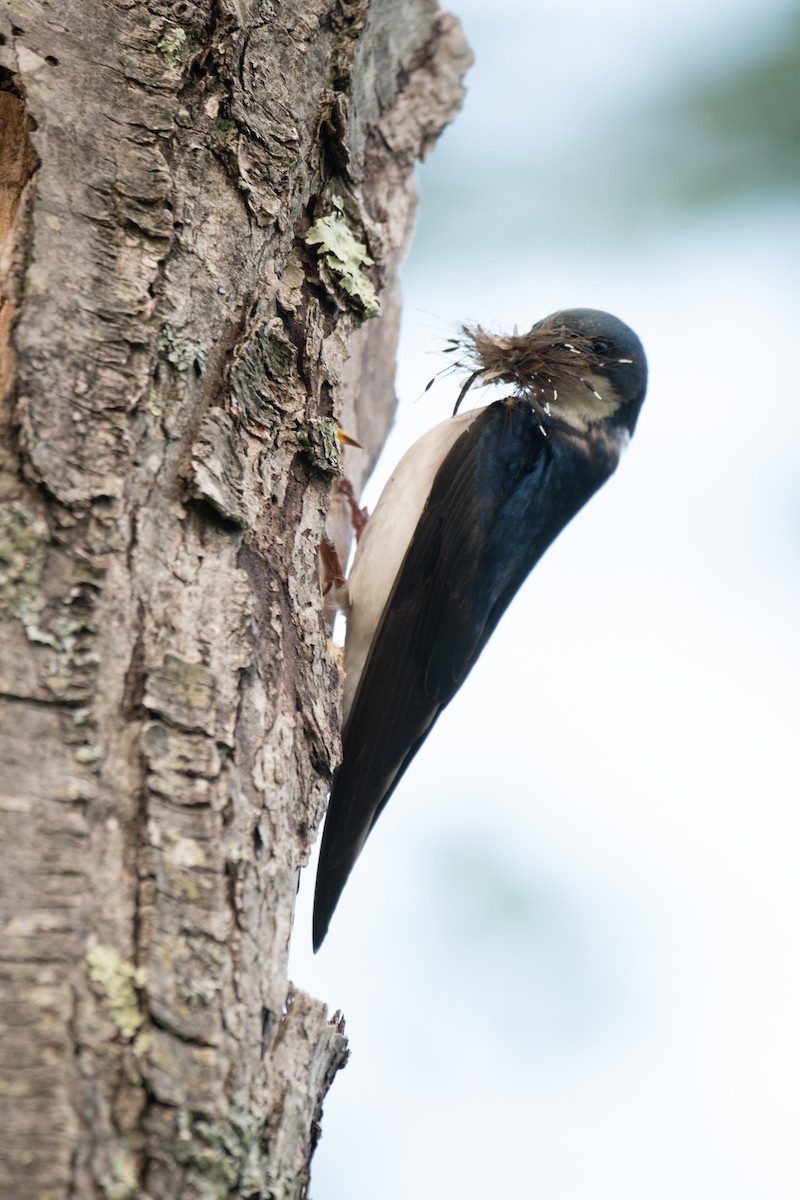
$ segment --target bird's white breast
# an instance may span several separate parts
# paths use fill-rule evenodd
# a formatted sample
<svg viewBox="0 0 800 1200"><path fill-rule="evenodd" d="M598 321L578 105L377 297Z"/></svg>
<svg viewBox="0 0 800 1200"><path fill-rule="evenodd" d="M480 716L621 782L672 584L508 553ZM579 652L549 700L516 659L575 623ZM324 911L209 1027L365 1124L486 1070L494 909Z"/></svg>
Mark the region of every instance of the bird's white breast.
<svg viewBox="0 0 800 1200"><path fill-rule="evenodd" d="M481 412L479 408L440 423L414 443L398 464L383 491L359 542L347 584L347 626L345 646L345 678L343 700L343 720L347 720L376 629L431 489L437 471L455 441Z"/></svg>

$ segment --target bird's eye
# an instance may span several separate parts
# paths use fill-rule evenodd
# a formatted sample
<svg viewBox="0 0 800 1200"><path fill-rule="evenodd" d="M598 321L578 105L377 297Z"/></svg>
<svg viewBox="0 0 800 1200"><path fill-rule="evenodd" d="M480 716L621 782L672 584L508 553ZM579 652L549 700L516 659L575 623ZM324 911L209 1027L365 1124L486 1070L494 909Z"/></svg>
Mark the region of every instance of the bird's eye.
<svg viewBox="0 0 800 1200"><path fill-rule="evenodd" d="M592 345L595 352L601 355L606 355L610 349L609 343L603 340L598 339L593 341Z"/></svg>

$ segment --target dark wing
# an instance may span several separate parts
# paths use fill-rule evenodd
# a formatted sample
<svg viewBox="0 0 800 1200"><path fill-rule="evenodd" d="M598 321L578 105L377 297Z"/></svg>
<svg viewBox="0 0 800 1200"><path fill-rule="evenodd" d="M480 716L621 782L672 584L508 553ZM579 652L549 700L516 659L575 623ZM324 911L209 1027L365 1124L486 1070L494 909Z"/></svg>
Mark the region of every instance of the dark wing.
<svg viewBox="0 0 800 1200"><path fill-rule="evenodd" d="M378 626L343 736L343 760L333 782L319 860L314 915L314 946L318 949L348 876L370 830L435 721L465 679L508 604L544 550L608 474L596 479L584 455L542 435L529 406L498 401L484 409L455 443L441 465Z"/></svg>

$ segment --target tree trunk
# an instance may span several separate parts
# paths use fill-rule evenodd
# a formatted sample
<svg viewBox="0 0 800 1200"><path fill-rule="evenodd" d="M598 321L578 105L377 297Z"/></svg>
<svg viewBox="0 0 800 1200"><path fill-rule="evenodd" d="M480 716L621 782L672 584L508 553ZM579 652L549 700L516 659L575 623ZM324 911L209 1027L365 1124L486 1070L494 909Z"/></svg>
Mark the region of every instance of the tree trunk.
<svg viewBox="0 0 800 1200"><path fill-rule="evenodd" d="M393 360L399 313L397 273L413 210L412 166L456 112L469 55L456 22L429 0L68 0L6 0L0 20L0 395L0 816L2 820L2 1191L9 1196L50 1197L292 1197L305 1195L324 1094L347 1054L342 1021L287 982L287 957L298 871L308 858L339 749L339 668L322 620L317 550L340 465L337 424L367 446L352 474L365 474L391 421Z"/></svg>

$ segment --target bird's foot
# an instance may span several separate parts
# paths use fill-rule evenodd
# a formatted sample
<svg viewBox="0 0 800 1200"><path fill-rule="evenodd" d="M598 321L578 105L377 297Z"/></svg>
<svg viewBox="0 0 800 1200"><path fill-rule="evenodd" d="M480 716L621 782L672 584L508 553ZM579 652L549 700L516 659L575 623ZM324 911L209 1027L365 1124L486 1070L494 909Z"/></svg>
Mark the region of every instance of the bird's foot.
<svg viewBox="0 0 800 1200"><path fill-rule="evenodd" d="M358 542L368 522L369 514L367 507L359 507L351 481L345 477L339 480L339 490L346 500L350 517L356 540Z"/></svg>
<svg viewBox="0 0 800 1200"><path fill-rule="evenodd" d="M332 539L326 534L322 538L320 544L321 582L322 595L326 596L332 588L339 589L345 586L346 580L337 549Z"/></svg>

